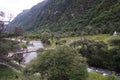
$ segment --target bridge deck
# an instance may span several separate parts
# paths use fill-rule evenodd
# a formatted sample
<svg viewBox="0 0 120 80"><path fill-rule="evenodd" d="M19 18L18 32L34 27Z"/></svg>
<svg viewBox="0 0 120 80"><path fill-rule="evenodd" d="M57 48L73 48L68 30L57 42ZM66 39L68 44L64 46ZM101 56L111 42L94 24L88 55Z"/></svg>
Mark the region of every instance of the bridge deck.
<svg viewBox="0 0 120 80"><path fill-rule="evenodd" d="M14 54L25 54L33 52L36 52L36 50L31 50L33 51L23 51L17 52Z"/></svg>

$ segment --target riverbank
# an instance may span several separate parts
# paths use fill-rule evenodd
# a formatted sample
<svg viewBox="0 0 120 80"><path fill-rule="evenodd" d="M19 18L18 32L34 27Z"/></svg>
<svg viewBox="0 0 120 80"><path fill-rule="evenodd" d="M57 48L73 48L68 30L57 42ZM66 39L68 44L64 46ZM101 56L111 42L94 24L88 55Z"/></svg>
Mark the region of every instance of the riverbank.
<svg viewBox="0 0 120 80"><path fill-rule="evenodd" d="M101 69L93 67L88 67L87 69L89 73L90 76L88 77L94 77L92 76L96 77L94 76L99 74L99 77L105 78L103 77L106 76L111 75L112 71L107 70L105 69ZM44 48L42 42L40 41L30 41L29 45L28 46L28 50L36 50L36 51L41 48ZM37 52L35 53L31 52L33 53L27 53L26 56L27 56L26 60L29 60L24 64L28 64L31 60L36 58L37 56ZM54 47L49 48L51 47L45 49L52 49L50 48L55 49L55 47L53 48ZM116 76L120 75L118 73L117 72ZM99 79L95 78L98 80L103 80L101 79ZM34 79L31 78L31 80L34 80ZM35 80L39 80L40 79L35 79ZM36 77L38 76L34 76L34 78ZM104 80L106 80L106 79L102 79ZM90 80L89 78L88 80Z"/></svg>
<svg viewBox="0 0 120 80"><path fill-rule="evenodd" d="M103 69L94 67L89 67L87 68L88 72L94 72L104 75L102 76L107 76L112 74L114 72L107 69ZM47 48L49 47L45 48L45 50L51 49L55 49L55 46L54 48L52 47ZM115 72L115 75L119 77L120 77L120 73ZM37 58L36 53L35 54L33 53ZM35 42L31 42L34 44L35 44ZM42 44L40 41L40 45ZM42 48L44 47L42 46L41 46ZM33 56L32 56L32 57L36 58ZM36 47L38 46L37 44ZM40 46L38 47L40 48Z"/></svg>

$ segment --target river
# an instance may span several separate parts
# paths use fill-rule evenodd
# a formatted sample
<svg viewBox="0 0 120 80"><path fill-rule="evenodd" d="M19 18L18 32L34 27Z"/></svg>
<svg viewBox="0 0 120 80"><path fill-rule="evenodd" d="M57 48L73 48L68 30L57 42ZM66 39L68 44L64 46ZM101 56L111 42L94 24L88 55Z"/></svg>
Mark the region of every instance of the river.
<svg viewBox="0 0 120 80"><path fill-rule="evenodd" d="M102 74L104 76L109 75L113 72L111 71L106 69L102 69L94 67L89 67L87 68L88 72L96 72ZM41 48L44 48L42 42L40 41L30 41L28 47L27 46L28 50L36 50L36 51ZM24 54L24 58L25 62L23 63L27 64L32 60L37 57L37 52L32 52L30 53ZM116 73L116 76L120 77L120 73Z"/></svg>
<svg viewBox="0 0 120 80"><path fill-rule="evenodd" d="M28 47L27 47L29 52L29 50L32 50L37 51L38 49L43 48L44 48L42 42L40 41L30 41ZM32 60L37 57L37 52L31 52L23 55L24 59L24 64L26 64L30 62Z"/></svg>

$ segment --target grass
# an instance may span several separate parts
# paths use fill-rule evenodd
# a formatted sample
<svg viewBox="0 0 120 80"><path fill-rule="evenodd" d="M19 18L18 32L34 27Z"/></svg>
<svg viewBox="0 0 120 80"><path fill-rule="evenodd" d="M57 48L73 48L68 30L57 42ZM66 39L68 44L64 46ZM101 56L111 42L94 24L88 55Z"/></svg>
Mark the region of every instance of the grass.
<svg viewBox="0 0 120 80"><path fill-rule="evenodd" d="M87 36L83 36L77 37L73 37L61 38L61 40L66 40L68 43L66 43L67 45L70 41L84 40L86 39L91 40L98 41L96 42L102 41L106 43L107 45L108 43L108 49L114 48L110 46L109 45L109 40L114 39L120 39L120 35L116 36L114 36L107 34L97 34L99 35Z"/></svg>
<svg viewBox="0 0 120 80"><path fill-rule="evenodd" d="M89 75L87 79L88 80L106 80L106 77L105 77L100 74L93 72L91 73L89 73Z"/></svg>
<svg viewBox="0 0 120 80"><path fill-rule="evenodd" d="M108 43L108 49L114 48L113 47L109 45L109 40L114 39L120 39L120 35L116 36L115 36L108 34L99 34L97 35L92 35L86 36L72 37L60 38L59 40L55 39L51 40L50 38L50 46L49 44L44 46L47 48L55 48L57 46L56 43L57 41L58 43L58 45L67 45L72 41L73 42L74 41L81 40L85 40L85 39L97 41L97 42L102 41L106 43L107 45ZM78 47L80 47L79 45ZM66 41L66 42L65 43L65 41Z"/></svg>
<svg viewBox="0 0 120 80"><path fill-rule="evenodd" d="M10 69L4 66L1 66L0 64L0 80L26 80L24 77L24 75L19 73L14 72ZM90 72L86 80L107 80L109 79L101 74L93 72ZM38 75L29 75L28 78L29 76L30 80L41 80L40 76ZM112 79L115 80L120 80L120 78L114 78L116 79ZM18 77L19 78L16 78L16 74ZM112 78L111 76L110 78Z"/></svg>
<svg viewBox="0 0 120 80"><path fill-rule="evenodd" d="M104 76L101 74L93 72L92 72L90 73L89 74L87 80L120 80L120 78L116 77L113 73L111 76Z"/></svg>
<svg viewBox="0 0 120 80"><path fill-rule="evenodd" d="M5 66L1 65L0 66L0 80L26 80L24 75L22 73L18 73L13 71ZM27 77L31 78L29 79L32 80L41 80L39 76L35 75L31 75ZM16 78L16 74L17 76L19 78Z"/></svg>
<svg viewBox="0 0 120 80"><path fill-rule="evenodd" d="M99 35L87 36L83 36L77 37L73 37L61 38L61 40L68 40L66 41L74 40L78 40L89 39L97 41L102 41L106 42L111 39L118 38L120 39L120 35L116 36L114 36L107 34L97 34Z"/></svg>
<svg viewBox="0 0 120 80"><path fill-rule="evenodd" d="M0 72L3 72L1 73L0 74L0 80L20 80L25 80L24 76L22 74L18 74L19 73L14 72L7 68L3 68L2 71L0 68ZM107 77L103 76L101 76L103 75L98 73L92 72L90 73L89 74L87 80L108 80ZM41 80L40 76L32 75L29 76L30 80ZM120 78L116 78L118 79L114 79L116 80L120 80ZM18 77L18 79L16 78L16 74Z"/></svg>
<svg viewBox="0 0 120 80"><path fill-rule="evenodd" d="M75 41L76 40L80 40L89 39L97 41L104 41L106 44L110 39L119 38L120 40L120 35L115 37L111 35L105 34L98 34L100 35L87 36L73 37L62 38L59 40L63 41L61 40L66 40L68 42L72 40ZM4 66L1 66L0 64L0 80L25 80L24 75L23 75L19 73L14 72L10 69ZM105 77L98 73L92 73L94 72L90 73L89 74L89 75L87 79L88 80L108 80L107 77ZM39 76L32 75L28 77L31 79L32 80L41 80ZM53 46L51 47L56 46L55 43L57 40L53 40L55 41L49 41L53 44L50 44ZM19 79L16 79L15 76L18 75ZM119 78L115 80L120 80L120 78Z"/></svg>
<svg viewBox="0 0 120 80"><path fill-rule="evenodd" d="M16 75L17 75L19 79L24 79L23 75L19 73L17 73L13 71L5 66L0 65L0 80L19 80L17 79L16 79Z"/></svg>

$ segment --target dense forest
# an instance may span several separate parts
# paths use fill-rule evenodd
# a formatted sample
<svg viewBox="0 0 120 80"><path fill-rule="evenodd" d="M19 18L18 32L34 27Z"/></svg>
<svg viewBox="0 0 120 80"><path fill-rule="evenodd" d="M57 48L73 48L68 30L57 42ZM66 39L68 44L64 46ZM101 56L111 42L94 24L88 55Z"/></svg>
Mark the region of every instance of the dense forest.
<svg viewBox="0 0 120 80"><path fill-rule="evenodd" d="M27 31L40 30L49 30L53 32L65 33L70 35L82 35L104 33L114 33L112 32L116 31L120 32L120 18L120 13L119 15L120 9L120 1L118 0L58 0L46 0L36 5L29 10L25 10L21 13L11 22L9 26L12 27L18 26L23 26Z"/></svg>
<svg viewBox="0 0 120 80"><path fill-rule="evenodd" d="M42 2L37 4L30 9L23 10L23 12L19 14L16 18L7 25L0 19L0 80L120 80L120 33L119 35L120 29L120 0L45 0ZM4 12L0 13L0 17L4 18ZM29 62L30 63L25 63L27 57Z"/></svg>

